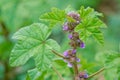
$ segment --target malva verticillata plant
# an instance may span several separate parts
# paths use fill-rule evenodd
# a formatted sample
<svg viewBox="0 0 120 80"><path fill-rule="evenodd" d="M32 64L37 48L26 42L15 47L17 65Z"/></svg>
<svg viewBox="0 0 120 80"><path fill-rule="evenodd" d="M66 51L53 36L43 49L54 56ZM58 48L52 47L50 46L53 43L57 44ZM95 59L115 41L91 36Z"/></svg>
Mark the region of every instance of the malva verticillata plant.
<svg viewBox="0 0 120 80"><path fill-rule="evenodd" d="M102 44L101 47L104 43L104 39L102 31L101 33L101 28L106 28L106 25L98 18L103 16L102 13L99 13L93 9L89 7L85 8L82 6L79 11L73 10L68 8L64 10L60 10L56 8L53 8L51 12L46 13L40 16L40 19L41 23L35 23L29 26L24 27L19 30L14 34L12 38L16 40L17 40L17 42L11 52L10 59L10 65L13 66L18 66L23 65L31 58L33 58L36 66L35 69L29 70L28 73L26 80L45 80L45 76L47 75L46 71L48 71L48 73L56 72L57 73L60 80L85 80L90 79L94 76L106 69L107 68L104 64L103 67L101 69L96 72L92 74L88 74L87 71L80 71L81 66L79 66L83 64L79 64L80 62L80 58L76 55L79 54L77 51L78 48L86 48L87 41L89 37L93 37L98 43ZM55 25L61 25L62 27L63 32L68 34L69 41L68 43L70 47L70 48L66 50L62 53L60 53L60 47L58 43L54 40L52 39L48 39L48 38L50 35L52 30ZM71 75L71 77L66 78L66 76L62 75L64 73L59 73L56 68L56 64L53 63L58 60L58 64L60 63L61 68L65 62L67 67L75 73L73 74L71 74L67 72L65 73ZM118 53L114 53L114 55L112 54L107 54L105 63L109 63L110 62L118 56L120 55ZM42 22L49 23L46 25ZM57 58L56 56L58 56L58 59ZM94 45L94 40L93 43Z"/></svg>

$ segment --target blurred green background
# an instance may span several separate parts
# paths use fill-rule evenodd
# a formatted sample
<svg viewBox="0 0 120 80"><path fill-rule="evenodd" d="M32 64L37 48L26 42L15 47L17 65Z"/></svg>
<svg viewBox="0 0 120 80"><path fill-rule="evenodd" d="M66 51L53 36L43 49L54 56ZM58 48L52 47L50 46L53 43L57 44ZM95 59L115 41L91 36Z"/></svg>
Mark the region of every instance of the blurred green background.
<svg viewBox="0 0 120 80"><path fill-rule="evenodd" d="M12 34L22 27L29 25L36 22L39 22L39 16L44 13L50 11L50 10L52 7L56 7L61 9L65 9L68 5L70 5L77 10L78 9L80 9L80 6L84 5L83 6L87 7L89 6L93 8L99 12L101 12L104 14L104 18L100 18L107 24L108 28L102 30L104 34L105 40L105 45L103 46L100 45L95 42L94 40L90 39L86 44L86 48L84 49L79 49L79 53L81 53L77 56L80 56L81 60L80 64L82 64L82 70L87 70L89 74L96 71L97 70L102 66L102 61L104 61L104 57L98 57L102 55L102 52L111 50L114 51L120 52L120 0L0 0L0 80L25 80L26 76L27 70L34 68L34 63L33 59L29 60L25 65L17 67L10 67L9 64L9 58L10 52L15 42L15 41L11 39ZM65 44L67 44L69 40L65 38L67 37L62 30L61 26L57 25L53 30L53 32L51 36L54 39L61 45L61 52L62 52L67 49L68 49L68 45ZM106 74L108 75L104 77L103 75L98 76L94 79L92 80L118 80L114 78L117 76L114 74L111 77L111 74ZM55 78L56 74L51 75L50 76L48 72L49 77L45 79L48 80L59 80L59 78ZM67 74L65 71L61 71L62 73ZM113 71L114 72L114 70L110 71L108 73ZM70 75L66 76L69 77L69 76ZM67 77L66 80L68 80Z"/></svg>

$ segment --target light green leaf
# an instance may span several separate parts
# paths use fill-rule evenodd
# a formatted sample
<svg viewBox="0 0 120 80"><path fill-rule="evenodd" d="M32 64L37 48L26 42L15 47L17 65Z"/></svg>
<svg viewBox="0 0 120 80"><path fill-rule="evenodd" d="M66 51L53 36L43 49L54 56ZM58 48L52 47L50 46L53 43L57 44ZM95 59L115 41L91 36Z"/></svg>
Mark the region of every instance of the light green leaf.
<svg viewBox="0 0 120 80"><path fill-rule="evenodd" d="M53 58L53 54L51 53L50 49L53 49L59 51L60 47L57 43L57 42L51 39L47 40L46 40L50 34L50 30L49 29L46 25L40 23L37 23L33 24L29 26L23 28L18 31L13 35L13 39L17 39L18 40L16 44L11 53L10 58L10 62L11 66L17 66L25 64L30 58L34 56L35 62L38 69L42 69L43 70L48 69Z"/></svg>
<svg viewBox="0 0 120 80"><path fill-rule="evenodd" d="M98 17L98 16L102 16L102 14L95 11L93 11L95 10L89 7L85 9L84 7L80 7L82 8L78 11L80 15L81 21L81 23L80 24L76 26L75 31L79 32L80 38L84 41L85 41L91 36L92 36L96 39L94 40L98 40L96 41L100 43L100 44L104 44L104 38L102 32L101 33L100 28L105 28L106 26Z"/></svg>
<svg viewBox="0 0 120 80"><path fill-rule="evenodd" d="M28 73L26 80L44 80L44 76L46 72L47 71L40 72L36 67L35 69L29 70Z"/></svg>
<svg viewBox="0 0 120 80"><path fill-rule="evenodd" d="M99 29L95 28L95 29L88 30L90 31L92 35L98 43L103 44L104 44L104 39L103 34Z"/></svg>
<svg viewBox="0 0 120 80"><path fill-rule="evenodd" d="M41 49L39 53L42 53L40 54L35 55L34 59L35 57L35 62L38 69L41 70L41 71L46 69L51 66L52 61L54 57L55 56L51 54L53 54L51 51L51 49L58 51L60 50L60 47L57 43L57 42L51 39L48 40L44 43L46 44L41 45L40 48Z"/></svg>
<svg viewBox="0 0 120 80"><path fill-rule="evenodd" d="M120 53L119 53L115 51L109 51L111 50L103 52L102 53L98 53L96 56L96 60L100 63L102 63L102 65L103 65L107 68L105 69L113 68L114 68L114 69L118 67L120 63Z"/></svg>
<svg viewBox="0 0 120 80"><path fill-rule="evenodd" d="M50 34L51 32L46 25L39 23L35 23L31 25L26 27L22 28L14 34L12 38L15 39L20 40L24 40L28 39L37 41L46 40Z"/></svg>
<svg viewBox="0 0 120 80"><path fill-rule="evenodd" d="M41 16L40 15L40 20L47 22L49 22L51 26L52 27L58 23L63 23L66 16L66 14L64 10L60 10L56 8L53 8L51 12L46 13Z"/></svg>
<svg viewBox="0 0 120 80"><path fill-rule="evenodd" d="M81 19L89 18L93 18L99 16L103 16L103 14L101 13L99 13L92 8L88 7L86 8L85 9L83 5L78 12L79 12Z"/></svg>
<svg viewBox="0 0 120 80"><path fill-rule="evenodd" d="M112 51L112 52L110 52L106 54L106 60L105 63L107 65L116 60L116 59L120 59L120 53ZM119 61L118 61L119 62ZM119 64L120 64L120 63ZM112 65L113 65L113 64Z"/></svg>
<svg viewBox="0 0 120 80"><path fill-rule="evenodd" d="M56 64L60 66L65 67L66 65L66 64L63 59L56 59L54 60L55 64Z"/></svg>

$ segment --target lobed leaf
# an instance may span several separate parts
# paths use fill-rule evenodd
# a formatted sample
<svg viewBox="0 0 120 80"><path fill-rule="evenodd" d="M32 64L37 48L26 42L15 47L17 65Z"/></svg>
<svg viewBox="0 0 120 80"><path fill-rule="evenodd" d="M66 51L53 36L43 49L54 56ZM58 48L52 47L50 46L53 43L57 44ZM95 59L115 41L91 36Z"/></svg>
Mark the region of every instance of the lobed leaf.
<svg viewBox="0 0 120 80"><path fill-rule="evenodd" d="M98 43L103 44L104 44L104 38L102 32L101 33L100 28L106 28L106 26L98 17L98 16L102 16L102 14L95 11L93 11L95 10L89 7L85 9L84 7L80 7L82 8L78 11L80 15L81 21L81 23L80 24L76 26L75 31L79 32L80 38L84 41L85 41L91 36L92 36L96 39L94 40L97 40Z"/></svg>
<svg viewBox="0 0 120 80"><path fill-rule="evenodd" d="M49 22L51 26L52 27L58 23L63 23L66 16L66 14L64 10L60 10L56 8L53 8L51 12L46 13L41 16L40 17L41 22L42 21Z"/></svg>
<svg viewBox="0 0 120 80"><path fill-rule="evenodd" d="M43 70L48 69L48 68L50 65L53 58L53 53L52 55L50 49L53 49L58 51L60 48L60 47L57 43L57 42L51 39L46 40L50 34L51 33L49 29L46 25L40 23L36 23L34 24L33 24L29 26L23 28L18 31L13 35L13 39L14 39L18 40L16 44L11 52L10 59L10 65L13 66L17 66L25 64L31 57L34 57L36 65L38 69L42 69Z"/></svg>

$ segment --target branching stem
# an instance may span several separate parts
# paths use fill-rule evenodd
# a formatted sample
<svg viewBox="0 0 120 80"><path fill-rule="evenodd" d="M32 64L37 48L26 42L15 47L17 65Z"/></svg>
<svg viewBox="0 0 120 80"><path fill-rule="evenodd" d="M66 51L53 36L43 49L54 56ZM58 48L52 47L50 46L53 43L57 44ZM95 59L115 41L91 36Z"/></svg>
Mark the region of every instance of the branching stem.
<svg viewBox="0 0 120 80"><path fill-rule="evenodd" d="M65 59L67 57L65 57L59 53L54 50L51 50L54 54Z"/></svg>
<svg viewBox="0 0 120 80"><path fill-rule="evenodd" d="M88 79L93 77L98 74L105 70L105 67L102 68L96 72L92 74L88 77Z"/></svg>

